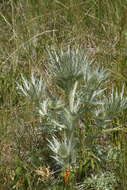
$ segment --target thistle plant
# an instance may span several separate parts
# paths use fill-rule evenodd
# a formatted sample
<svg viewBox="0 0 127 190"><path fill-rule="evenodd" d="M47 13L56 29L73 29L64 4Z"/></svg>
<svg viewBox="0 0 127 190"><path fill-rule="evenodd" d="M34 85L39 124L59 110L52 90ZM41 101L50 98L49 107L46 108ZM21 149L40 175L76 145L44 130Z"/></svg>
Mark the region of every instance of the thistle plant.
<svg viewBox="0 0 127 190"><path fill-rule="evenodd" d="M109 172L104 172L106 173L102 173L98 175L92 176L86 179L82 184L78 186L79 190L86 190L90 189L103 190L114 190L114 188L116 184L116 180L114 174Z"/></svg>
<svg viewBox="0 0 127 190"><path fill-rule="evenodd" d="M104 111L107 118L111 119L115 117L121 113L125 110L127 109L127 97L124 97L124 87L123 85L122 90L119 94L118 91L118 89L114 89L113 87L111 95L109 98L106 98L104 106Z"/></svg>
<svg viewBox="0 0 127 190"><path fill-rule="evenodd" d="M63 141L61 142L59 142L55 136L54 136L52 141L49 141L49 147L53 152L56 155L52 156L55 160L56 160L58 164L62 166L64 168L66 168L74 164L75 164L76 160L76 156L74 143L72 143L72 141L65 136Z"/></svg>
<svg viewBox="0 0 127 190"><path fill-rule="evenodd" d="M85 54L77 49L70 50L72 49L70 48L69 47L67 51L62 50L64 49L57 50L52 48L51 50L47 49L48 54L49 58L49 62L47 66L47 71L48 69L49 74L55 81L58 86L64 90L69 91L70 87L74 84L74 82L82 78L83 77L83 73L82 71L84 64L84 62L87 63L87 58L83 56Z"/></svg>
<svg viewBox="0 0 127 190"><path fill-rule="evenodd" d="M45 92L46 87L45 83L42 79L42 77L38 78L35 75L33 71L31 74L31 76L30 80L27 79L22 75L21 74L22 84L17 83L17 87L22 95L28 98L30 101L34 102L38 103L36 102L41 102L42 100L46 95L46 90Z"/></svg>
<svg viewBox="0 0 127 190"><path fill-rule="evenodd" d="M99 152L95 147L96 144L102 143L103 135L102 130L112 127L112 123L115 116L120 114L126 110L127 106L127 99L124 94L124 87L119 94L117 89L113 88L110 96L110 89L106 88L106 83L110 81L110 74L104 69L96 66L93 62L89 61L85 54L81 50L68 48L68 51L64 50L48 49L49 60L46 66L47 68L48 79L56 90L55 92L51 87L50 95L48 88L45 84L45 79L39 78L38 80L32 73L30 81L26 79L22 76L22 85L17 84L21 93L32 101L38 101L38 109L37 109L40 119L40 125L42 136L47 136L47 142L46 146L51 150L51 156L60 167L65 170L73 166L75 167L75 179L80 169L81 176L85 177L87 174L88 176L93 172L97 173L98 169L97 163L101 163L100 159ZM78 166L83 162L85 166ZM83 167L86 167L83 175ZM90 172L86 174L86 169L88 172L88 168ZM107 177L107 181L111 181ZM103 173L103 166L101 170ZM106 189L105 185L103 189ZM108 94L108 97L105 95Z"/></svg>

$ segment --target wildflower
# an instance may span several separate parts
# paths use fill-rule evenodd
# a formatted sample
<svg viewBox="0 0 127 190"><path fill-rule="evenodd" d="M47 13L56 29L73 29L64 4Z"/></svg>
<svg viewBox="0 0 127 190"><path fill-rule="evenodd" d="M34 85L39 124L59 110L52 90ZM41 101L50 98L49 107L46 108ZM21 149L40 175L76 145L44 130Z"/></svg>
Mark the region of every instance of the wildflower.
<svg viewBox="0 0 127 190"><path fill-rule="evenodd" d="M67 184L69 183L71 173L70 168L67 168L67 169L64 174L64 183Z"/></svg>

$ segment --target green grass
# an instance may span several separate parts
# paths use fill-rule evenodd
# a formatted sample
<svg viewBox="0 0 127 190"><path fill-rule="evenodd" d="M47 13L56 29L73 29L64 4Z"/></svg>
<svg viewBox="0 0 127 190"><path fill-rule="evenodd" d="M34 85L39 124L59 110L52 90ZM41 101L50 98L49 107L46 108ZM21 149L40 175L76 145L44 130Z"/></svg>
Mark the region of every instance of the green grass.
<svg viewBox="0 0 127 190"><path fill-rule="evenodd" d="M24 77L29 79L32 71L38 76L42 76L48 83L50 93L61 97L66 101L66 94L52 83L52 79L47 79L47 65L49 57L46 50L48 48L62 49L67 50L68 47L77 48L86 52L89 60L93 60L92 64L102 66L111 73L111 80L105 86L108 90L107 94L110 95L112 87L117 87L120 92L124 82L125 88L125 95L127 95L127 58L126 54L127 42L127 21L126 17L127 5L127 0L63 0L25 0L2 0L0 3L0 147L1 151L0 168L0 189L4 190L13 189L33 190L46 189L56 190L54 189L66 189L70 190L76 188L72 186L65 187L61 187L63 183L61 180L63 174L59 174L54 180L54 186L51 186L50 181L52 176L41 181L40 182L35 170L41 166L48 167L48 165L54 166L54 161L50 158L51 153L47 146L47 138L51 135L45 132L42 138L36 129L40 124L40 119L36 111L36 102L32 103L20 94L17 88L17 83L22 83L21 73ZM126 131L125 129L127 121L126 112L120 116L117 116L113 122L113 127L122 129L124 130L109 131L109 138L104 136L104 141L110 142L112 158L107 165L107 169L112 170L118 180L117 185L113 190L121 189L127 190L127 170L126 172L127 164ZM91 138L95 131L88 127L86 132L88 137L87 143L91 143ZM92 151L82 153L83 159L87 154L87 159L82 162L86 162L93 158ZM83 165L81 162L76 179L82 180ZM77 137L81 136L81 131L77 131ZM91 122L92 125L91 117L88 113L87 117ZM95 158L93 165L98 163ZM93 143L98 143L96 137ZM89 170L84 172L89 174ZM93 171L93 176L94 174L98 171ZM98 169L100 171L100 163ZM80 142L83 143L83 138Z"/></svg>

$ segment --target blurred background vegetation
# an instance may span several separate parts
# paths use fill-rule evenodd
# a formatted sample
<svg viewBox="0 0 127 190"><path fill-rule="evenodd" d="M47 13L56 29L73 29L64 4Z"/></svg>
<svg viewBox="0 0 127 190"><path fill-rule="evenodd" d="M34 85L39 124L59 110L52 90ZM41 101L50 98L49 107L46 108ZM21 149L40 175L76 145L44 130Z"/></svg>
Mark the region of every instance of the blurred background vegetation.
<svg viewBox="0 0 127 190"><path fill-rule="evenodd" d="M36 108L35 104L28 101L17 91L17 84L22 82L21 74L29 79L32 71L38 76L46 77L46 67L48 60L47 52L44 50L48 47L54 47L57 49L66 49L69 47L75 47L81 49L85 52L89 59L94 61L95 65L102 66L111 73L111 81L104 86L111 91L111 87L117 87L119 92L122 87L124 82L126 96L127 84L127 0L1 0L0 3L0 151L0 190L21 189L25 190L48 189L54 190L61 189L66 189L71 190L81 188L104 190L103 183L100 189L97 186L102 180L107 179L104 183L111 184L110 179L114 180L114 174L117 179L117 184L113 187L108 186L112 190L120 189L127 190L127 134L125 129L127 126L127 120L126 116L127 110L113 121L113 126L122 128L122 130L107 132L111 143L107 145L110 150L109 152L112 159L108 166L113 172L112 176L108 173L102 175L100 174L87 179L83 186L62 187L61 176L57 173L54 180L50 167L54 164L50 156L51 154L46 143L47 134L41 138L36 129L41 123L36 112ZM48 82L52 93L63 94L57 89ZM95 157L86 152L86 159L93 159L93 164L97 161ZM83 167L81 173L76 178L81 181L83 173ZM90 128L88 131L88 137L92 132ZM55 185L51 184L51 181L54 181Z"/></svg>

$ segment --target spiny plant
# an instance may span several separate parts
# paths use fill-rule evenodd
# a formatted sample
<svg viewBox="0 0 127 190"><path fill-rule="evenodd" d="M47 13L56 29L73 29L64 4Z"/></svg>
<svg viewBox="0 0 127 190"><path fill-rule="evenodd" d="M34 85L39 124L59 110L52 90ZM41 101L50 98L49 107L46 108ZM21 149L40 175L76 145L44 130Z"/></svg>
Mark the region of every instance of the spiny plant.
<svg viewBox="0 0 127 190"><path fill-rule="evenodd" d="M126 93L126 81L127 65L126 52L127 22L126 18L127 0L108 0L104 1L100 0L67 0L52 0L29 0L25 1L21 0L2 0L0 3L0 31L2 35L0 35L0 56L1 68L0 79L0 108L1 106L0 126L1 136L0 141L1 147L10 140L9 136L15 139L15 134L13 130L17 129L17 135L22 137L16 143L20 145L17 149L17 155L20 151L20 147L30 141L32 135L34 138L32 150L36 150L36 157L39 157L37 152L48 144L38 142L38 139L50 139L53 133L57 139L63 143L64 135L59 135L64 129L63 121L61 121L60 112L62 116L62 110L55 105L58 99L62 99L64 103L68 105L68 95L65 96L64 92L55 83L47 84L48 89L53 93L53 105L50 99L42 101L39 107L39 119L35 119L34 110L38 113L38 105L34 103L36 109L26 113L27 103L29 103L28 109L31 109L32 100L28 97L24 103L24 98L17 93L15 81L20 81L20 73L23 73L24 78L31 82L31 80L28 76L32 68L42 70L42 64L47 60L44 51L45 44L54 45L58 47L70 45L79 44L83 49L87 49L89 53L97 62L97 64L101 63L104 67L110 69L113 78L112 82L113 86L117 86L118 96L120 95L122 81L125 81L125 95ZM88 161L95 156L96 148L99 153L99 156L104 155L105 151L100 152L101 146L97 146L95 136L100 136L99 132L93 135L97 130L96 125L104 127L101 143L102 147L107 146L107 141L112 139L111 143L112 149L117 143L118 149L123 152L117 158L118 163L117 170L114 166L115 173L119 175L119 180L122 185L117 189L127 189L127 181L126 179L127 169L126 128L127 119L126 114L126 109L122 112L115 114L114 110L112 114L108 105L101 110L99 105L93 117L88 113L84 115L86 119L79 121L80 127L79 131L76 130L75 134L82 144L87 142L87 147L95 146L93 149L89 148L84 152L82 150L82 156L85 160L86 166ZM1 183L7 179L4 173L8 173L5 169L7 165L2 162L0 172L3 176L0 182L0 186L1 190L11 189L9 182L5 188ZM112 92L105 89L104 93L106 96L105 101L111 101L110 95ZM77 102L73 111L76 113L81 103ZM76 98L79 87L79 82L75 82ZM20 123L22 130L22 136L18 128ZM104 87L110 88L110 82ZM80 165L79 170L84 163L84 159ZM113 168L115 160L109 167ZM88 122L92 117L93 119L88 126ZM13 163L10 163L12 167L8 165L9 169L13 167ZM99 159L94 159L100 165ZM108 113L104 115L105 108ZM30 149L30 142L27 149ZM42 154L42 157L49 157ZM88 127L83 127L84 123ZM41 189L41 186L35 189ZM54 189L60 190L60 187ZM74 98L74 102L78 100ZM47 101L49 105L46 107ZM71 100L71 93L69 93ZM95 144L93 143L93 136ZM53 81L49 80L49 83ZM43 135L41 136L42 131Z"/></svg>
<svg viewBox="0 0 127 190"><path fill-rule="evenodd" d="M31 101L36 102L40 102L45 95L46 94L45 89L45 84L41 77L39 78L35 77L33 72L32 72L30 81L26 79L22 76L21 75L22 82L22 86L20 83L20 86L17 82L17 86L19 90L20 88L21 93L25 96Z"/></svg>
<svg viewBox="0 0 127 190"><path fill-rule="evenodd" d="M91 178L87 178L82 184L78 186L79 188L79 190L86 190L90 189L103 190L115 190L116 179L113 173L107 172L103 173L102 173L98 175L93 176L92 174Z"/></svg>
<svg viewBox="0 0 127 190"><path fill-rule="evenodd" d="M76 187L77 180L82 181L85 177L89 177L93 174L98 174L99 171L103 173L107 168L105 167L106 159L106 155L108 155L108 150L106 149L104 144L109 142L110 138L103 136L104 131L113 128L113 122L116 116L124 112L127 108L127 99L124 95L124 86L119 94L117 89L113 88L111 95L109 89L104 86L109 82L110 76L109 74L105 69L98 67L92 62L88 61L85 54L79 49L68 48L68 51L64 50L48 49L49 60L46 66L48 78L47 80L43 79L46 83L42 83L42 79L36 79L32 72L31 81L30 81L22 77L22 85L18 84L18 88L20 92L32 101L39 98L38 104L36 104L36 110L39 115L40 121L40 126L36 129L41 132L41 135L46 137L45 146L49 147L49 151L52 150L49 154L60 168L60 172L63 177L63 184L69 186L71 189L71 186ZM104 179L108 181L104 185L104 189L107 188L109 177ZM52 83L50 90L48 85L49 81ZM102 147L102 152L96 147ZM55 167L50 163L53 169L55 173ZM113 190L113 185L109 188Z"/></svg>

